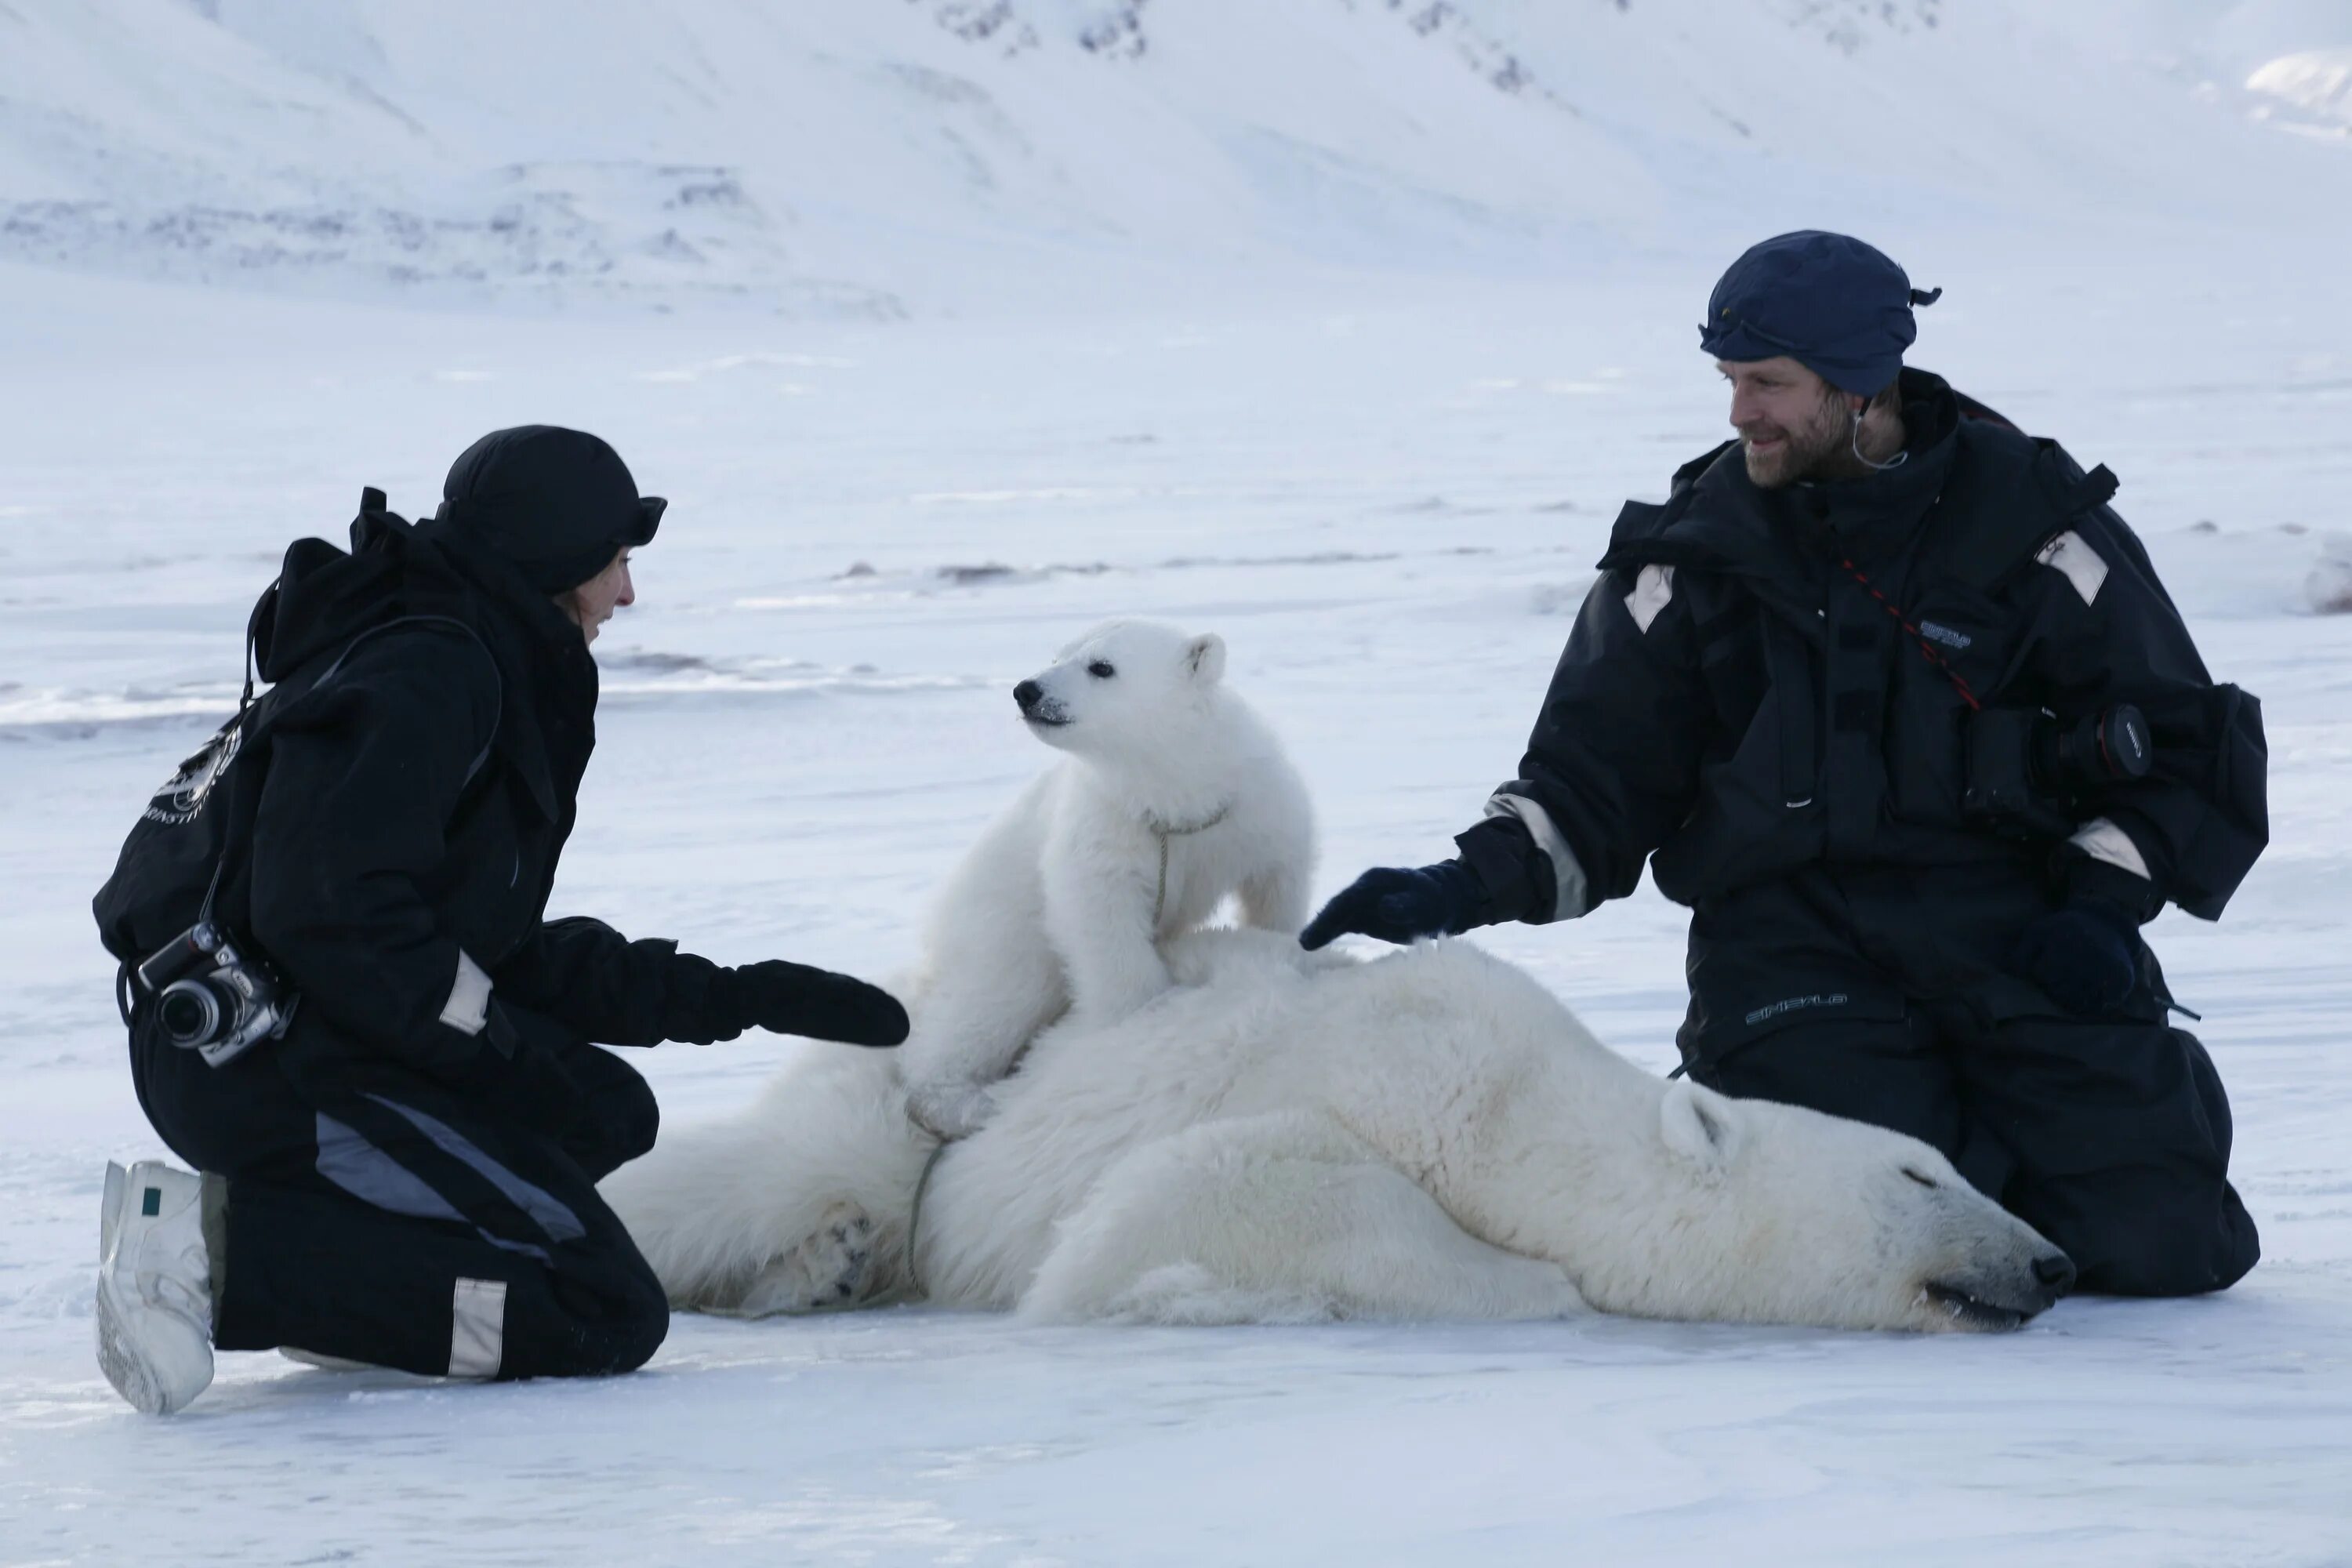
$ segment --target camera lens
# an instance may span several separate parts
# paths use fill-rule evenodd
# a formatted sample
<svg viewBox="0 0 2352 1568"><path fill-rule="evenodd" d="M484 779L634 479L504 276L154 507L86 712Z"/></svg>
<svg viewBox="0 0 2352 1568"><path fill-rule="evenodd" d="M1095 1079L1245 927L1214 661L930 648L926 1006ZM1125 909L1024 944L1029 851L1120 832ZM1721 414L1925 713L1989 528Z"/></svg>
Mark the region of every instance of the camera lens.
<svg viewBox="0 0 2352 1568"><path fill-rule="evenodd" d="M2145 777L2152 764L2152 743L2144 716L2136 706L2121 704L2069 722L2048 721L2037 729L2031 752L2031 771L2037 787L2068 795L2094 795L2113 784Z"/></svg>
<svg viewBox="0 0 2352 1568"><path fill-rule="evenodd" d="M165 988L159 996L157 1018L167 1038L176 1046L192 1047L210 1040L217 1031L221 1018L220 1004L208 985L200 980L182 980Z"/></svg>
<svg viewBox="0 0 2352 1568"><path fill-rule="evenodd" d="M2097 737L2102 765L2110 777L2120 780L2137 779L2147 775L2152 764L2152 742L2143 713L2134 705L2120 704L2101 714Z"/></svg>

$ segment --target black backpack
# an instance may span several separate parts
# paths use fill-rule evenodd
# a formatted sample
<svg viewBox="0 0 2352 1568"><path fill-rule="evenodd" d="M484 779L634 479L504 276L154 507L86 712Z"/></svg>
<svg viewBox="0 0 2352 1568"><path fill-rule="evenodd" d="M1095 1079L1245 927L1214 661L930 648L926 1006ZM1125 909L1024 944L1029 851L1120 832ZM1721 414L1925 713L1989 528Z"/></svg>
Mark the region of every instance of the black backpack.
<svg viewBox="0 0 2352 1568"><path fill-rule="evenodd" d="M279 720L305 697L330 685L357 646L394 627L431 624L452 626L480 645L480 633L451 615L404 613L398 595L383 595L375 618L355 620L327 659L324 647L307 660L317 669L290 674L257 698L257 646L287 583L353 562L392 531L404 532L408 525L387 510L383 491L365 489L350 554L321 539L302 539L289 547L280 574L257 599L246 627L246 679L236 712L154 793L124 842L113 872L92 900L101 942L122 967L118 984L125 988L138 965L201 921L214 923L248 942L249 848L267 772L270 738ZM490 752L487 745L467 776L478 774ZM128 1017L128 994L119 996Z"/></svg>

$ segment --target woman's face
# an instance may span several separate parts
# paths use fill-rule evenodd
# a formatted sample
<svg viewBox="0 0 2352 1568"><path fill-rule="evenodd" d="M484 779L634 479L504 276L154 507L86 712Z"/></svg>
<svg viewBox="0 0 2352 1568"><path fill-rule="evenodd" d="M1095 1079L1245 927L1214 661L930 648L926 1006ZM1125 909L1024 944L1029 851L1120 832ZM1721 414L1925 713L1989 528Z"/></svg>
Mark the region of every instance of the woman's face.
<svg viewBox="0 0 2352 1568"><path fill-rule="evenodd" d="M630 571L630 552L625 549L597 575L580 584L559 601L579 625L587 642L593 643L603 624L611 618L617 608L634 604L634 590Z"/></svg>

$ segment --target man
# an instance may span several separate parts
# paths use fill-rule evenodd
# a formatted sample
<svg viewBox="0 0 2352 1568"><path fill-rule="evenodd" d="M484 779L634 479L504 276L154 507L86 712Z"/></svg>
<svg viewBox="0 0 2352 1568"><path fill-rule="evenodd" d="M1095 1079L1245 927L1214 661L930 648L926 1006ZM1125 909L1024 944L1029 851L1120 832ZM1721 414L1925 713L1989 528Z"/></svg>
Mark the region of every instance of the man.
<svg viewBox="0 0 2352 1568"><path fill-rule="evenodd" d="M731 969L585 919L542 918L593 744L598 676L588 647L613 612L635 601L628 553L652 540L667 503L640 495L617 453L592 434L537 425L491 433L457 460L437 517L411 527L367 491L349 555L320 540L298 541L248 625L252 655L274 689L250 704L152 801L94 909L121 974L133 1081L148 1120L195 1173L149 1162L107 1173L96 1314L101 1370L128 1402L151 1414L176 1411L209 1384L215 1350L265 1350L471 1379L605 1374L635 1369L662 1342L669 1317L663 1289L594 1184L653 1145L659 1115L651 1089L631 1067L593 1045L731 1039L754 1027L881 1047L903 1040L908 1022L896 999L862 982L774 959Z"/></svg>
<svg viewBox="0 0 2352 1568"><path fill-rule="evenodd" d="M2256 1229L2225 1176L2231 1126L2222 1086L2199 1041L2166 1022L2172 1001L2138 928L2168 901L2214 919L2266 844L2265 752L2256 700L2210 679L2135 536L2105 503L2116 487L1900 358L1916 335L1913 306L1931 302L1887 257L1851 237L1809 230L1764 241L1735 262L1711 297L1701 342L1730 385L1738 437L1681 468L1665 504L1626 506L1540 710L1526 756L1445 863L1369 871L1331 900L1301 937L1310 949L1349 931L1399 942L1509 920L1568 920L1633 890L1646 860L1662 892L1693 909L1681 1055L1694 1079L1727 1093L1793 1102L1913 1133L2074 1257L2085 1291L2170 1296L2227 1288L2257 1260Z"/></svg>

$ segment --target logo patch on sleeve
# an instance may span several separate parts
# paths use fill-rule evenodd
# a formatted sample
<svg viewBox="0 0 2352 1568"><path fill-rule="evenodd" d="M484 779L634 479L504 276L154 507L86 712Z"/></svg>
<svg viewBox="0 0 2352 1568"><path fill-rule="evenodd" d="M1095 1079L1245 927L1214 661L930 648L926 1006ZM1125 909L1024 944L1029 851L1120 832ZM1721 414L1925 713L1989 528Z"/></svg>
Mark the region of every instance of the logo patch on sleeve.
<svg viewBox="0 0 2352 1568"><path fill-rule="evenodd" d="M2035 559L2064 574L2086 605L2093 604L2109 572L2108 564L2075 532L2070 530L2056 536L2042 548Z"/></svg>
<svg viewBox="0 0 2352 1568"><path fill-rule="evenodd" d="M1653 563L1643 567L1637 576L1634 588L1623 600L1640 632L1646 634L1657 616L1672 600L1675 568Z"/></svg>

